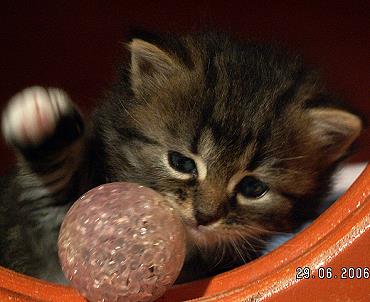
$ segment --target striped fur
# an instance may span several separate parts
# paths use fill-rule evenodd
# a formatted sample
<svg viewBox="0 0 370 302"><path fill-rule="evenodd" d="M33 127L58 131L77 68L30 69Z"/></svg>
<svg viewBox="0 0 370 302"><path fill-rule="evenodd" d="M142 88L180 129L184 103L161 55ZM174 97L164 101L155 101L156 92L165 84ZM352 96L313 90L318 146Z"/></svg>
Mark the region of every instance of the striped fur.
<svg viewBox="0 0 370 302"><path fill-rule="evenodd" d="M299 56L286 56L286 51L266 45L235 41L222 34L208 33L177 38L172 36L138 35L128 45L131 55L131 64L119 71L117 81L82 132L82 120L72 103L68 102L68 110L56 115L53 131L19 136L31 138L24 142L14 135L14 125L3 124L6 139L15 146L19 156L18 168L14 177L7 181L0 213L12 213L15 218L3 223L6 230L2 237L2 264L35 276L58 280L55 241L61 220L66 210L79 194L100 183L116 181L136 182L159 191L177 210L187 230L187 260L179 281L208 276L246 262L258 256L272 235L293 231L308 219L315 217L315 209L330 187L331 176L336 166L347 154L362 128L361 118L337 102L328 94L316 73L305 68ZM269 187L266 193L256 199L242 194L241 185L248 176L261 181ZM190 174L174 169L169 155L175 152L192 161L195 167ZM19 260L14 262L10 255L17 251ZM53 95L53 90L48 89L46 94ZM5 110L5 121L10 113Z"/></svg>

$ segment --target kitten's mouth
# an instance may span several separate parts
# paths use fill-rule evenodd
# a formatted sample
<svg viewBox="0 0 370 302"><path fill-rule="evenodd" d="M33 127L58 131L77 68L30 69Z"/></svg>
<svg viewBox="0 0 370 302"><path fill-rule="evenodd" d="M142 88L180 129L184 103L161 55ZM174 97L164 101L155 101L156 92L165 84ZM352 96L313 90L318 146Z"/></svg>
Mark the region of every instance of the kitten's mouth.
<svg viewBox="0 0 370 302"><path fill-rule="evenodd" d="M218 224L218 221L210 225L205 226L203 225L199 225L195 219L191 217L189 217L182 215L181 210L178 205L173 199L166 195L166 200L171 207L174 208L181 220L186 230L187 236L190 241L195 241L199 245L205 244L210 241L211 241L217 237L216 231L215 233L215 228Z"/></svg>
<svg viewBox="0 0 370 302"><path fill-rule="evenodd" d="M217 235L214 229L214 226L210 225L211 226L198 225L195 220L190 219L182 218L182 221L184 225L189 239L197 243L197 245L206 245L217 239Z"/></svg>

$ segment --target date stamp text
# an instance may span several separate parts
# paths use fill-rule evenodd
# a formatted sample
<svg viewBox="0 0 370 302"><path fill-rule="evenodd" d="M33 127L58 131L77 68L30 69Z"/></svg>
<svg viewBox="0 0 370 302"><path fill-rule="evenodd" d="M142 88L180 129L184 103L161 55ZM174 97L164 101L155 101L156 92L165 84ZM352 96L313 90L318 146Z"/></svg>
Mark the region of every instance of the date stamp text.
<svg viewBox="0 0 370 302"><path fill-rule="evenodd" d="M296 267L296 279L316 279L314 278L321 279L370 279L370 271L369 267L344 267L340 268L340 271L335 271L330 267L320 267L316 270L313 270L309 267Z"/></svg>

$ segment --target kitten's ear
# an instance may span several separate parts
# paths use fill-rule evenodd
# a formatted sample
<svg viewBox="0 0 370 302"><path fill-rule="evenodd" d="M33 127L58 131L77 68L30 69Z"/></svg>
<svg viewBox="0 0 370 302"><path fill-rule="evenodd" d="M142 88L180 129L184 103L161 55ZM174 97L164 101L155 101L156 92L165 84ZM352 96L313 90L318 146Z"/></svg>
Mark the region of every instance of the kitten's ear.
<svg viewBox="0 0 370 302"><path fill-rule="evenodd" d="M349 148L359 135L362 129L362 120L354 114L340 109L332 108L312 108L307 111L312 122L311 133L320 152L325 155L327 163L332 163L344 156L347 152Z"/></svg>
<svg viewBox="0 0 370 302"><path fill-rule="evenodd" d="M148 87L155 87L162 81L168 77L176 71L178 66L171 54L161 49L155 45L140 39L133 39L129 44L129 48L131 52L131 79L132 87L135 92L139 91L143 88Z"/></svg>

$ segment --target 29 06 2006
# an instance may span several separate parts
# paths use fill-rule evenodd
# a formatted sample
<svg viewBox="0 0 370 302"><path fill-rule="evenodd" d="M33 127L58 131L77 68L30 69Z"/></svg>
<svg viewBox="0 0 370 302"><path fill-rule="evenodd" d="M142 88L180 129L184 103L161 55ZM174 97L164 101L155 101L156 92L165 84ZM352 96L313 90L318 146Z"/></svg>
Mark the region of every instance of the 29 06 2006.
<svg viewBox="0 0 370 302"><path fill-rule="evenodd" d="M297 267L296 272L296 279L316 279L314 278L323 279L370 279L370 272L369 267L343 267L338 271L337 271L331 267L320 267L314 270L309 267Z"/></svg>

